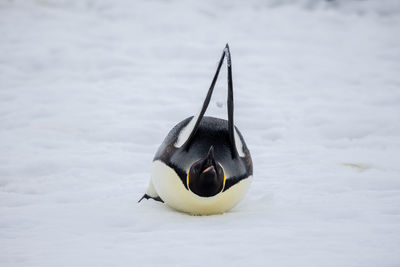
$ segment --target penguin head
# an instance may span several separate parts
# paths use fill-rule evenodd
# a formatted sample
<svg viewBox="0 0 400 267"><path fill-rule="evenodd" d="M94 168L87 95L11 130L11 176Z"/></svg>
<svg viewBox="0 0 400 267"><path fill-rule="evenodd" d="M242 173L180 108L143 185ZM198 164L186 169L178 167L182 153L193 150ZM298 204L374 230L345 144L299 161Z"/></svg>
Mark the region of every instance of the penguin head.
<svg viewBox="0 0 400 267"><path fill-rule="evenodd" d="M206 157L197 161L193 163L187 175L187 185L189 190L197 195L201 197L211 197L216 195L222 191L225 185L225 177L223 169L221 165L215 160L214 155L214 150L212 145Z"/></svg>

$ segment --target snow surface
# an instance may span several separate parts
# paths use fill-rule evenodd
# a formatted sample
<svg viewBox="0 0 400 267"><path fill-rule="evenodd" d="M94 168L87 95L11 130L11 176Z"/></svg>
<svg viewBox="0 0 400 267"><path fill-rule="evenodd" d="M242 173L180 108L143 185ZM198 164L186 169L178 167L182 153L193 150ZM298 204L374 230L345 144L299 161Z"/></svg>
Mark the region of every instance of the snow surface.
<svg viewBox="0 0 400 267"><path fill-rule="evenodd" d="M210 1L171 1L9 0L0 3L0 266L146 266L151 265L214 266L400 266L400 1ZM222 215L200 217L178 213L155 201L137 202L147 187L153 155L167 133L175 124L199 110L226 41L232 49L236 124L246 139L254 160L254 180L246 197L236 208ZM226 74L222 71L207 115L226 117Z"/></svg>

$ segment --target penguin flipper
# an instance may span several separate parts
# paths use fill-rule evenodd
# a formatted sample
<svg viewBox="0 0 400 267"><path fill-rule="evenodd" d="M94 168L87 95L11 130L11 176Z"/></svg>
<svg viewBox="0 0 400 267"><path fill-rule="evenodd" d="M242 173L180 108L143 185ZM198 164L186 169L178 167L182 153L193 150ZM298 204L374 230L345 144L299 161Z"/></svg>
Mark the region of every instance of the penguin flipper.
<svg viewBox="0 0 400 267"><path fill-rule="evenodd" d="M227 71L228 93L227 101L228 121L229 140L231 146L232 158L238 157L238 150L236 144L237 143L235 139L237 139L235 131L234 122L234 108L233 93L232 70L232 63L230 50L228 44L226 44L218 64L218 66L212 81L206 97L203 103L201 110L197 116L193 117L189 123L180 134L175 145L177 147L183 146L186 151L190 147L192 140L196 133L199 125L208 107L219 73L225 57L226 57L227 61Z"/></svg>
<svg viewBox="0 0 400 267"><path fill-rule="evenodd" d="M214 88L219 75L220 70L223 63L225 56L226 52L225 48L219 61L218 66L207 94L200 111L197 115L193 117L180 133L175 144L174 143L175 147L181 147L183 146L186 150L190 145L191 141L196 132L201 121L208 107Z"/></svg>
<svg viewBox="0 0 400 267"><path fill-rule="evenodd" d="M164 202L158 195L152 183L152 181L150 181L148 188L146 192L138 202L138 203L142 201L144 199L152 199L160 202Z"/></svg>

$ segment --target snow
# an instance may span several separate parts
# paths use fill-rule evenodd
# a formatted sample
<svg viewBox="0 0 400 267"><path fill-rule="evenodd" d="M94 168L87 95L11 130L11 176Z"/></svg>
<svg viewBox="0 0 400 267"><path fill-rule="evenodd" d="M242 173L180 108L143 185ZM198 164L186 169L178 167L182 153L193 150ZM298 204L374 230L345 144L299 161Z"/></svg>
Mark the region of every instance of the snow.
<svg viewBox="0 0 400 267"><path fill-rule="evenodd" d="M400 9L398 1L211 1L117 1L16 0L0 2L0 266L198 266L398 266L400 262ZM231 45L235 101L235 120L251 151L254 163L254 180L244 200L230 212L214 216L191 216L176 212L155 201L137 202L147 188L153 155L167 133L175 124L199 110L226 41ZM226 74L222 71L210 107L206 114L226 118Z"/></svg>

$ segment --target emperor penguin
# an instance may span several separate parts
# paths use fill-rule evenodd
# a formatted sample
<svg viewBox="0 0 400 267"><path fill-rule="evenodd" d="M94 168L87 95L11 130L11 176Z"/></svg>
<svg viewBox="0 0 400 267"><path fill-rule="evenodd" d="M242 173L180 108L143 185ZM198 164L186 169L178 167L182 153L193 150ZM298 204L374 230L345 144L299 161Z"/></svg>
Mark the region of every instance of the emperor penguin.
<svg viewBox="0 0 400 267"><path fill-rule="evenodd" d="M236 205L245 195L252 179L253 167L251 156L241 133L234 125L234 109L231 54L228 43L226 44L214 76L200 112L196 115L185 119L176 125L168 134L153 158L151 177L147 191L141 199L152 199L163 202L173 209L195 215L207 215L224 213ZM228 92L227 102L228 120L204 116L208 106L222 65L225 58L227 59Z"/></svg>

